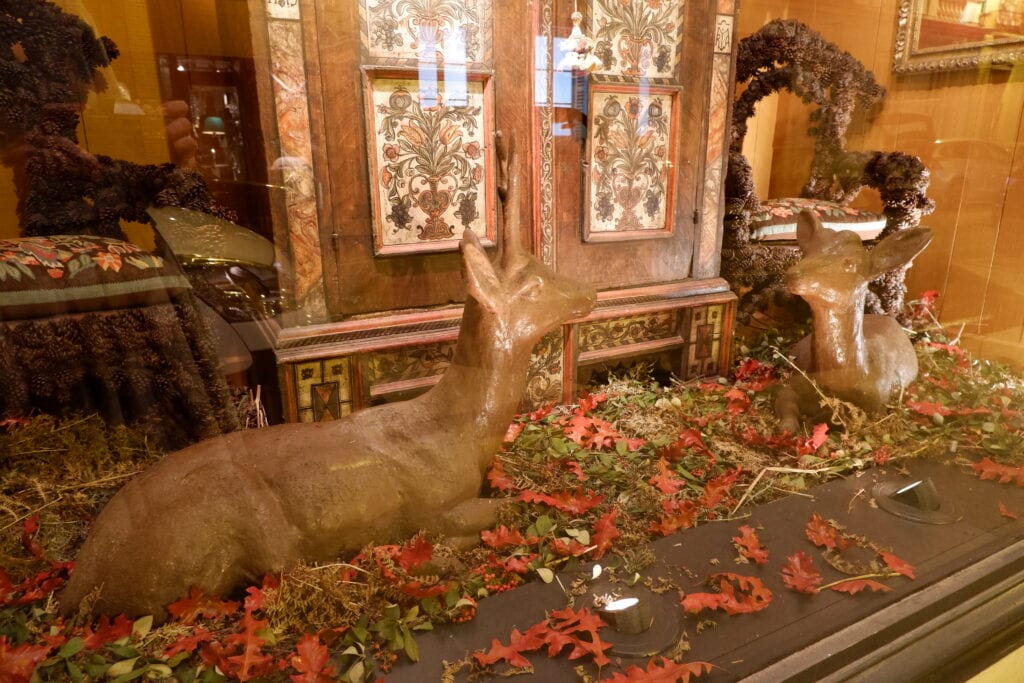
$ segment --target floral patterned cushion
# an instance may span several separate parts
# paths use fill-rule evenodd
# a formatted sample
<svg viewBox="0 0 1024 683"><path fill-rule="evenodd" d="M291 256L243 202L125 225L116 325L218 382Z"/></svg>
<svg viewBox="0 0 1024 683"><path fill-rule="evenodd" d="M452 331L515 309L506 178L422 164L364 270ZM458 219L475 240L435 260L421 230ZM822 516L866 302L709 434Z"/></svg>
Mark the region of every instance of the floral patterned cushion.
<svg viewBox="0 0 1024 683"><path fill-rule="evenodd" d="M796 218L803 209L810 209L816 213L825 227L835 230L850 230L858 233L863 240L873 239L885 228L885 215L856 209L827 201L799 198L765 200L761 204L761 210L751 216L751 239L761 241L796 240Z"/></svg>
<svg viewBox="0 0 1024 683"><path fill-rule="evenodd" d="M67 313L120 308L167 302L175 294L188 290L191 286L175 265L126 241L109 238L74 235L52 236L0 240L0 319L23 319Z"/></svg>

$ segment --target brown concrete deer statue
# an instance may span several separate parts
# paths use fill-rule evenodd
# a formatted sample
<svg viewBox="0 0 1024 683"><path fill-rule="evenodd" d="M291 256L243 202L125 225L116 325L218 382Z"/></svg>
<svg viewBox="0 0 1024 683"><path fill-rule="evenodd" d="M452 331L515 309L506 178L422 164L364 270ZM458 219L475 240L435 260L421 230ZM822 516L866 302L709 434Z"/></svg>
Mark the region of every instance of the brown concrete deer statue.
<svg viewBox="0 0 1024 683"><path fill-rule="evenodd" d="M170 455L132 480L110 500L92 525L68 584L59 598L63 611L71 613L90 592L99 589L95 613L164 616L164 607L198 587L208 594L222 595L239 585L304 562L325 562L372 542L392 542L424 529L479 541L478 532L494 524L499 500L479 497L483 476L523 395L532 348L549 329L569 319L586 315L595 303L595 292L556 274L521 247L519 175L510 150L501 264L493 267L475 234L465 231L461 246L468 296L453 362L435 387L413 400L371 408L332 422L282 425L236 432L207 440Z"/></svg>
<svg viewBox="0 0 1024 683"><path fill-rule="evenodd" d="M933 236L928 228L915 228L896 232L884 238L869 252L854 232L825 229L815 214L806 210L799 215L797 235L804 257L786 272L784 282L789 291L802 297L810 306L813 317L813 331L792 348L796 364L824 393L857 405L869 413L877 413L916 378L918 371L917 357L908 336L893 317L885 315L867 315L863 313L868 282L879 275L909 262L929 244ZM803 375L795 375L777 394L775 405L780 430L796 433L802 415L822 419L820 397Z"/></svg>

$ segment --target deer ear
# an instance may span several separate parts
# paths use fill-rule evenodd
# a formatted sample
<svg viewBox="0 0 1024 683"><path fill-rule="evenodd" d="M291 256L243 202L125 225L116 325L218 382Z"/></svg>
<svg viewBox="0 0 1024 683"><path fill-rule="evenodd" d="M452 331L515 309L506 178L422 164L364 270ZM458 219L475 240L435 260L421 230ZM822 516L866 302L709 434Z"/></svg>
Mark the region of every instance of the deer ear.
<svg viewBox="0 0 1024 683"><path fill-rule="evenodd" d="M932 232L929 228L920 227L898 231L883 239L870 251L870 278L874 278L909 262L928 246L932 239Z"/></svg>
<svg viewBox="0 0 1024 683"><path fill-rule="evenodd" d="M797 243L806 256L807 255L820 249L822 232L826 229L822 224L816 213L808 209L803 209L797 218Z"/></svg>
<svg viewBox="0 0 1024 683"><path fill-rule="evenodd" d="M493 312L497 310L497 303L500 299L501 283L477 236L472 230L466 229L460 244L465 278L469 294L486 309Z"/></svg>

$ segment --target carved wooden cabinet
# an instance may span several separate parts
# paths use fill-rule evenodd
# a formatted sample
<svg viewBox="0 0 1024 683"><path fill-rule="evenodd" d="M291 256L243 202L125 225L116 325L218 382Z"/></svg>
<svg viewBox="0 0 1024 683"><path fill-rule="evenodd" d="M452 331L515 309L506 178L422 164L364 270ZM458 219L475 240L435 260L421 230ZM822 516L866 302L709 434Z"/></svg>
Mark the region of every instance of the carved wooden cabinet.
<svg viewBox="0 0 1024 683"><path fill-rule="evenodd" d="M452 356L465 292L456 245L463 229L474 230L497 257L498 234L494 132L514 134L527 171L522 211L532 217L532 252L558 271L598 288L599 303L587 318L566 324L536 347L526 405L573 399L580 384L597 370L638 358L652 358L682 378L715 374L728 363L734 299L719 273L722 187L731 78L735 0L536 0L532 2L365 0L305 0L287 7L269 0L263 30L274 74L276 124L281 146L306 141L307 203L280 207L288 231L277 240L284 261L292 264L290 285L296 305L277 335L276 351L287 420L327 420L379 402L408 397L434 383ZM598 66L589 73L568 68L563 43L571 29L575 3Z"/></svg>

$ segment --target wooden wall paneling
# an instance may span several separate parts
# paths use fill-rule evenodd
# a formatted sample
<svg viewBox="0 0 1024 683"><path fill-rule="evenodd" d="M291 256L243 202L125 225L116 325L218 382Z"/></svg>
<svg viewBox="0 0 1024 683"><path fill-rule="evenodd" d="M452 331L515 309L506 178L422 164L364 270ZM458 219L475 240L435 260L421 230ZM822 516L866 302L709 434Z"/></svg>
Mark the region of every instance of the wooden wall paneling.
<svg viewBox="0 0 1024 683"><path fill-rule="evenodd" d="M675 217L675 231L671 237L611 243L582 243L582 183L584 179L584 145L578 134L554 137L554 200L557 264L558 271L602 290L628 286L683 280L690 275L688 266L693 247L693 212L696 207L696 179L702 177L703 165L700 161L703 136L683 133L677 147L674 164L677 186ZM683 86L680 102L680 131L702 131L705 87L708 79L708 2L687 2L684 6L684 51L678 68ZM555 0L551 9L556 39L567 36L571 28L570 16L574 5L570 0ZM571 116L575 109L555 109L556 117Z"/></svg>

